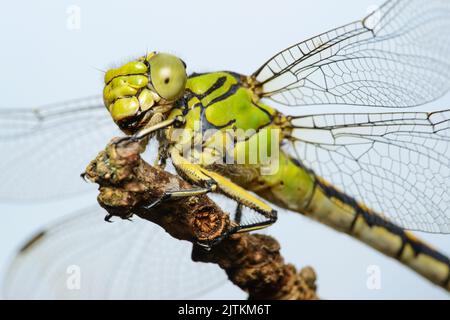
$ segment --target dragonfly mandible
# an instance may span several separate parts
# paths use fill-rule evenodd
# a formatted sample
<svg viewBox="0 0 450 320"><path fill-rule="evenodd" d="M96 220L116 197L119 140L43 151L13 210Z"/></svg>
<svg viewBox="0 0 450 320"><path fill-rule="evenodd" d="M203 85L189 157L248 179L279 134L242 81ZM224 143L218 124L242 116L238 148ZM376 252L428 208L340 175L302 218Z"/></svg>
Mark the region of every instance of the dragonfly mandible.
<svg viewBox="0 0 450 320"><path fill-rule="evenodd" d="M232 72L216 72L187 75L185 62L177 57L162 53L151 53L107 72L105 78L104 101L82 100L39 110L15 111L2 115L2 148L10 151L3 165L20 165L27 179L47 179L51 190L29 188L26 180L0 190L2 198L68 195L80 191L80 184L67 184L71 177L46 173L57 168L66 174L73 171L60 166L58 157L46 159L44 167L37 171L20 163L47 154L46 148L60 148L61 156L66 156L64 148L83 143L83 136L92 146L94 134L100 136L102 127L111 128L111 117L130 138L141 139L151 134L176 128L191 129L198 120L204 128L216 128L221 133L228 129L254 129L258 137L279 129L281 141L279 169L275 174L261 175L251 165L196 165L180 154L180 144L167 143L162 134L161 158L170 157L179 174L198 186L192 193L220 191L244 206L255 210L265 217L265 221L241 226L243 232L267 226L276 221L276 214L269 202L303 214L348 234L403 263L438 285L450 290L450 259L416 238L405 229L439 233L450 233L448 181L450 177L450 109L431 113L399 110L424 104L438 99L450 89L450 2L443 0L390 0L365 18L299 43L276 54L251 75L247 76ZM271 102L291 107L330 104L348 106L396 108L394 112L372 113L366 108L360 113L310 114L287 117L265 102ZM65 161L67 166L82 168L98 149L89 154L71 153L72 161ZM3 181L17 180L17 172L3 172ZM210 148L207 140L201 156L211 157ZM36 147L33 152L17 147L18 143ZM188 194L184 192L168 194L166 198ZM19 255L19 259L28 253L26 248ZM239 148L246 150L246 138ZM24 158L23 149L31 155ZM59 132L58 139L54 139L54 132ZM45 147L37 141L46 141Z"/></svg>

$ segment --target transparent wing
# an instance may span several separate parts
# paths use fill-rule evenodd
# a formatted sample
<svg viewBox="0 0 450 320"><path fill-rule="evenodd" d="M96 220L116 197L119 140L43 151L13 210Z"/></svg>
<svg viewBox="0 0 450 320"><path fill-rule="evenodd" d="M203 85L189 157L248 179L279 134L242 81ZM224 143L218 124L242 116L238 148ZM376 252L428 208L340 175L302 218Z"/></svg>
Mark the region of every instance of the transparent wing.
<svg viewBox="0 0 450 320"><path fill-rule="evenodd" d="M367 114L330 114L294 117L291 122L295 128L292 134L292 139L288 146L289 150L297 159L345 192L407 229L438 233L450 233L450 110L431 113L389 113Z"/></svg>
<svg viewBox="0 0 450 320"><path fill-rule="evenodd" d="M0 200L24 200L49 198L73 194L94 187L83 182L80 176L89 162L106 144L111 138L120 134L104 106L101 97L80 99L36 109L0 109L0 165L2 169L0 175Z"/></svg>
<svg viewBox="0 0 450 320"><path fill-rule="evenodd" d="M262 95L282 104L292 106L327 104L338 104L395 107L416 106L433 100L443 95L450 87L450 0L390 0L363 20L346 25L295 45L277 54L253 74L262 86Z"/></svg>
<svg viewBox="0 0 450 320"><path fill-rule="evenodd" d="M136 218L132 222L115 220L111 223L103 222L105 211L96 206L81 211L59 223L50 226L40 233L19 252L9 267L3 290L4 298L11 299L179 299L192 298L224 284L226 280L225 272L215 265L192 262L190 256L192 245L184 241L178 241L167 235L163 229L149 222Z"/></svg>

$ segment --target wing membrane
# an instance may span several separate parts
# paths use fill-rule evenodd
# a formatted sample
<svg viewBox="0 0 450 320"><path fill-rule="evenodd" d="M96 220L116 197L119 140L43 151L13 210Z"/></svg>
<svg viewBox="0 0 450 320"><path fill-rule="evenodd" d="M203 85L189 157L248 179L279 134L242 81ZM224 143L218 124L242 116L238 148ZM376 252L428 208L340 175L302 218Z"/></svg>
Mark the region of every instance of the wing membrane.
<svg viewBox="0 0 450 320"><path fill-rule="evenodd" d="M42 199L74 194L90 188L79 177L89 162L106 144L113 137L120 134L110 117L100 97L93 97L66 102L37 109L14 110L0 109L0 166L2 170L0 174L0 199L13 200Z"/></svg>
<svg viewBox="0 0 450 320"><path fill-rule="evenodd" d="M179 299L192 298L218 286L226 282L226 274L215 265L192 262L190 258L191 244L170 238L162 229L151 223L137 218L132 221L115 221L109 224L103 221L104 211L96 206L81 211L59 223L50 226L18 254L9 267L3 289L4 297L10 299ZM73 277L80 275L79 282Z"/></svg>
<svg viewBox="0 0 450 320"><path fill-rule="evenodd" d="M450 89L450 2L445 0L390 0L364 19L330 31L295 45L280 52L264 64L253 76L262 84L262 95L282 104L292 106L327 104L337 104L394 107L404 107L420 105L438 98Z"/></svg>
<svg viewBox="0 0 450 320"><path fill-rule="evenodd" d="M295 156L318 174L331 182L348 194L399 224L404 228L436 233L450 233L450 110L431 113L418 112L414 113L328 114L293 117L292 122L294 129L289 149Z"/></svg>

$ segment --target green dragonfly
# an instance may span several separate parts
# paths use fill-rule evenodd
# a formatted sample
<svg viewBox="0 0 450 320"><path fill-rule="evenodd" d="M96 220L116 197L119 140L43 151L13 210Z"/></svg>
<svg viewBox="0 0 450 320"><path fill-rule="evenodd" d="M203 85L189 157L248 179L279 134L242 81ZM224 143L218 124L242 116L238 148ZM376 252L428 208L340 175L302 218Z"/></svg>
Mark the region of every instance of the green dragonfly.
<svg viewBox="0 0 450 320"><path fill-rule="evenodd" d="M233 232L245 232L267 227L276 221L277 215L271 204L300 213L347 234L396 259L439 286L450 291L450 260L405 229L437 233L450 233L450 198L448 183L450 176L450 109L433 112L398 111L428 103L444 95L450 88L450 0L391 0L363 19L296 44L276 54L250 76L226 71L187 75L186 62L170 54L153 52L106 72L103 101L93 98L31 111L12 111L2 116L2 148L8 150L7 157L0 160L4 167L17 166L27 181L21 179L15 170L1 173L4 187L0 192L2 198L38 198L78 193L83 185L70 182L75 168L80 171L98 150L93 137L97 135L104 144L111 135L111 119L131 139L147 143L150 137L158 142L158 165L163 166L169 158L178 174L196 186L191 190L174 190L155 202L155 206L172 198L214 192L224 194L237 202L236 217L244 206L261 215L257 222L241 223ZM361 113L342 113L286 115L269 105L270 101L287 107L320 105L365 106ZM36 236L19 254L10 271L30 270L33 259L26 259L51 243L51 230ZM271 155L277 153L276 171L265 172L266 164L261 157L261 150ZM28 183L29 179L47 182L51 189L36 188ZM367 107L396 108L395 112L371 113ZM88 143L93 148L91 153L74 152L74 148ZM241 162L216 161L229 157L236 159L243 154ZM226 140L231 131L233 146L216 142ZM25 163L40 163L39 171ZM201 149L185 151L199 142ZM250 161L253 154L257 155L254 162ZM53 174L56 169L65 174Z"/></svg>

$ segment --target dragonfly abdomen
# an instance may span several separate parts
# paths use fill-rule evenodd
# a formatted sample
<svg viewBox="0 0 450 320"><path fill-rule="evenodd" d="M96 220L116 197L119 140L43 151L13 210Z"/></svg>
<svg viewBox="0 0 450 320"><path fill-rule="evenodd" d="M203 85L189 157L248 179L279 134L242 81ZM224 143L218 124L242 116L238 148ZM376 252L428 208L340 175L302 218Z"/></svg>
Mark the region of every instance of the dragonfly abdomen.
<svg viewBox="0 0 450 320"><path fill-rule="evenodd" d="M303 213L308 216L356 238L379 251L398 260L431 281L450 291L450 262L449 258L417 238L411 233L398 226L339 190L317 176L315 183L315 190L309 205L305 209Z"/></svg>
<svg viewBox="0 0 450 320"><path fill-rule="evenodd" d="M411 233L398 226L317 176L296 160L291 158L282 152L280 156L279 169L276 174L256 177L250 183L246 181L243 185L262 197L284 208L293 210L329 226L338 231L343 232L363 242L386 255L396 259L436 284L450 291L450 262L449 258L417 238Z"/></svg>

